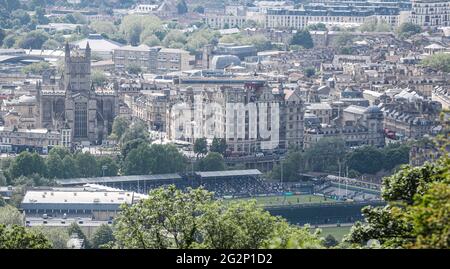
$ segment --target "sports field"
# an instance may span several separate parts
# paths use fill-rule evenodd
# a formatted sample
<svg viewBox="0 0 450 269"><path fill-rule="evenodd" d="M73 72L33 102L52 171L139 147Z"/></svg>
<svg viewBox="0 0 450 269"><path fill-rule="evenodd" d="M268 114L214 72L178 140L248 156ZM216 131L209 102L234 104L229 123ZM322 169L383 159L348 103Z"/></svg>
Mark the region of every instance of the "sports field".
<svg viewBox="0 0 450 269"><path fill-rule="evenodd" d="M265 206L293 205L300 204L324 203L337 202L338 201L320 196L310 195L291 195L289 196L266 196L262 197L244 198L225 200L226 201L240 201L249 200L253 199L256 200L258 205Z"/></svg>
<svg viewBox="0 0 450 269"><path fill-rule="evenodd" d="M348 234L351 228L351 226L342 226L340 227L317 227L322 230L321 235L323 237L325 237L330 234L337 240L340 242L346 234ZM311 228L312 231L314 231L318 228Z"/></svg>

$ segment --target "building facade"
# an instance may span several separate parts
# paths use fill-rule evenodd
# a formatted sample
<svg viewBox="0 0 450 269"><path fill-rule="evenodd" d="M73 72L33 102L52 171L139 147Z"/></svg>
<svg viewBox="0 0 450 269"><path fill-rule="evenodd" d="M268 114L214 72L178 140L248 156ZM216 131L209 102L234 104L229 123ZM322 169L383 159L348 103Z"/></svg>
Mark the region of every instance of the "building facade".
<svg viewBox="0 0 450 269"><path fill-rule="evenodd" d="M412 6L411 15L410 19L412 23L425 27L435 27L450 26L450 2L446 0L412 0Z"/></svg>
<svg viewBox="0 0 450 269"><path fill-rule="evenodd" d="M210 140L214 137L225 138L228 147L227 152L234 154L248 154L265 150L286 149L289 144L303 146L303 125L304 103L297 91L288 92L274 91L264 82L250 82L243 85L210 87L206 88L202 87L189 87L183 90L172 100L167 112L167 135L169 139L186 141L192 143L198 138L206 137Z"/></svg>
<svg viewBox="0 0 450 269"><path fill-rule="evenodd" d="M71 129L71 141L76 143L87 142L94 144L100 144L105 139L112 129L113 120L119 111L119 103L117 90L115 87L103 88L97 88L92 84L91 77L91 70L90 49L88 44L83 56L77 51L72 56L68 44L66 44L65 53L65 69L61 79L58 85L54 84L47 85L37 84L37 101L39 105L39 117L40 127L54 130L67 129Z"/></svg>

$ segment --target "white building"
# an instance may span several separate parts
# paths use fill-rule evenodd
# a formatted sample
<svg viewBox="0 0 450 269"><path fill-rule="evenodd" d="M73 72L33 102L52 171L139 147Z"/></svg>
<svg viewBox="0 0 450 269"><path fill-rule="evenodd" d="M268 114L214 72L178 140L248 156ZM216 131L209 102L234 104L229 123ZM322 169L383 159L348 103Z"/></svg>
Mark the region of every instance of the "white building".
<svg viewBox="0 0 450 269"><path fill-rule="evenodd" d="M427 27L437 27L450 26L450 1L446 0L412 0L411 22L420 26Z"/></svg>

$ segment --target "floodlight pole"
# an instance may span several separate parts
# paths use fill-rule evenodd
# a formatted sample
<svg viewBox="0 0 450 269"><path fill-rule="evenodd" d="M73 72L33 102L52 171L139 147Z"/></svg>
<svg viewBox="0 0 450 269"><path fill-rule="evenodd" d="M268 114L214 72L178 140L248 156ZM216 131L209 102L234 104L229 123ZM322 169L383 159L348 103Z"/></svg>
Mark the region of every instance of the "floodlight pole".
<svg viewBox="0 0 450 269"><path fill-rule="evenodd" d="M341 194L340 184L341 174L341 165L339 159L338 161L338 169L339 167L338 174L338 194L340 200Z"/></svg>

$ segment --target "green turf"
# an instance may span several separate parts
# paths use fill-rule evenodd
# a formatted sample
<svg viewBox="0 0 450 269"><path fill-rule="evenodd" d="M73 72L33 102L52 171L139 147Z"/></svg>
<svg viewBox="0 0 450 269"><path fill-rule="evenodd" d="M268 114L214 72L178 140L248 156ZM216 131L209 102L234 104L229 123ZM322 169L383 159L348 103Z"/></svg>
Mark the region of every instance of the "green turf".
<svg viewBox="0 0 450 269"><path fill-rule="evenodd" d="M349 233L351 226L342 226L340 227L319 227L320 230L321 228L321 236L325 237L330 234L335 237L336 240L341 241L345 235ZM313 232L316 228L311 228Z"/></svg>
<svg viewBox="0 0 450 269"><path fill-rule="evenodd" d="M251 199L255 199L258 205L267 206L290 205L301 204L320 203L324 203L337 202L337 201L329 198L325 198L321 196L309 195L293 195L291 196L270 196L262 197L244 198L225 200L226 201L242 201Z"/></svg>

